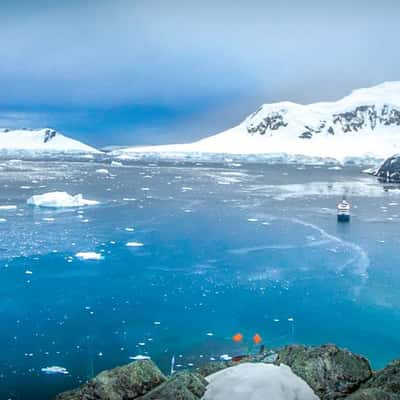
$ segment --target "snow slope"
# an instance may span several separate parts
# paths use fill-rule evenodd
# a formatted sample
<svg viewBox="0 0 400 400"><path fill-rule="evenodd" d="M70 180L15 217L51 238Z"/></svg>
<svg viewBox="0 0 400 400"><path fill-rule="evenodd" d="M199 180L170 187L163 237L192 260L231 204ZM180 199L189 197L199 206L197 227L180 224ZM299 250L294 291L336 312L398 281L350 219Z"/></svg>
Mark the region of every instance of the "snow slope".
<svg viewBox="0 0 400 400"><path fill-rule="evenodd" d="M277 366L269 364L259 363L246 363L228 368L211 375L206 378L209 383L205 394L203 400L265 400L269 399L274 400L318 400L318 398L314 393L307 383L293 373L289 367L285 365Z"/></svg>
<svg viewBox="0 0 400 400"><path fill-rule="evenodd" d="M250 155L265 158L277 157L281 160L290 159L333 159L340 162L363 160L380 160L400 151L400 82L387 82L371 88L354 90L349 96L335 102L323 102L305 105L288 102L265 104L243 121L240 125L221 133L190 144L138 147L115 150L112 154L121 158L133 158L139 155L154 154L173 157L185 156L200 157L209 154L219 154L243 156Z"/></svg>
<svg viewBox="0 0 400 400"><path fill-rule="evenodd" d="M21 152L28 153L96 153L100 152L94 148L84 144L78 141L65 136L58 132L51 129L29 130L16 130L2 129L0 132L0 153L17 153Z"/></svg>

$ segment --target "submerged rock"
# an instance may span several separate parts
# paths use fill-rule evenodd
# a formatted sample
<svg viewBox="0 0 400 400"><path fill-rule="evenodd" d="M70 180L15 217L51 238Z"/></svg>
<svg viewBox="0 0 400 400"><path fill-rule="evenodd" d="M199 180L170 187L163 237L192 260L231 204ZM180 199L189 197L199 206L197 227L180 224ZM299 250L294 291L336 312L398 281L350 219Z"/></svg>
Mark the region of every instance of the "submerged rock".
<svg viewBox="0 0 400 400"><path fill-rule="evenodd" d="M199 374L183 371L172 376L169 380L145 395L139 398L141 400L197 400L201 399L205 392L208 382Z"/></svg>
<svg viewBox="0 0 400 400"><path fill-rule="evenodd" d="M77 389L59 394L55 400L127 400L136 399L142 396L161 384L166 381L166 378L152 361L148 360L144 360L131 363L127 365L110 370L103 371L93 379L88 382Z"/></svg>
<svg viewBox="0 0 400 400"><path fill-rule="evenodd" d="M317 395L323 400L328 400L342 398L352 393L371 377L372 373L370 366L367 360L346 350L342 350L334 345L326 345L318 347L309 347L298 345L292 345L284 348L278 352L278 358L276 363L289 365L293 372L307 382Z"/></svg>

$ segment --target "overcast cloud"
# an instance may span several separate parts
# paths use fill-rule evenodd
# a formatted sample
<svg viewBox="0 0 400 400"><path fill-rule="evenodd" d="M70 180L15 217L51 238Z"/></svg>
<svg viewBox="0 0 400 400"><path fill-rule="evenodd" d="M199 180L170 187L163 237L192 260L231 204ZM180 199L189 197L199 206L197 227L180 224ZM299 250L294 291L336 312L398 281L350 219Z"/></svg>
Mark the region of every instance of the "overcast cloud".
<svg viewBox="0 0 400 400"><path fill-rule="evenodd" d="M240 1L95 0L89 1L41 1L3 0L0 4L0 121L3 125L12 114L10 125L18 125L18 112L25 125L49 124L97 144L184 141L208 135L237 123L261 103L284 100L303 102L337 99L355 88L373 85L383 81L400 79L400 55L398 51L400 2L393 0L370 2L354 0L320 1Z"/></svg>

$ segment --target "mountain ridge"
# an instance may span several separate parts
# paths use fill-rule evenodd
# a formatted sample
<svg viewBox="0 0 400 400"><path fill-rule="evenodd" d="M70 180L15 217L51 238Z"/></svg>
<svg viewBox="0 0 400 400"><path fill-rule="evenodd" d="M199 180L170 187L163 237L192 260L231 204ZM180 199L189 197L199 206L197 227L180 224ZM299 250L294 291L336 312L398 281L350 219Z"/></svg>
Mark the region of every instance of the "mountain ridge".
<svg viewBox="0 0 400 400"><path fill-rule="evenodd" d="M334 102L319 102L306 105L286 101L268 104L264 104L237 126L212 136L187 144L135 147L113 151L114 155L123 158L128 158L142 154L156 153L166 156L177 156L187 154L219 154L271 156L280 154L294 157L325 158L343 162L358 159L373 159L380 160L399 152L400 148L397 142L400 137L400 82L383 82L375 87L354 90L351 94Z"/></svg>

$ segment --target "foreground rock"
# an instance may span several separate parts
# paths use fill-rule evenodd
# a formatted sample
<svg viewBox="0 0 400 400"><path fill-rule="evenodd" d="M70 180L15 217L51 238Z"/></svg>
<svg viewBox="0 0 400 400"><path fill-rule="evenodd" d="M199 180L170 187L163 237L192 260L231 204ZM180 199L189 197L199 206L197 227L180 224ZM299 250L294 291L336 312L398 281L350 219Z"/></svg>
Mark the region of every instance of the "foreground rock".
<svg viewBox="0 0 400 400"><path fill-rule="evenodd" d="M400 400L400 360L394 361L382 370L372 373L369 363L366 359L334 345L327 345L315 347L292 345L275 352L271 351L251 356L247 355L235 357L229 361L213 362L202 367L196 372L183 371L166 378L151 360L142 360L101 373L79 388L58 395L55 400L223 400L314 400L318 399L327 400L343 399L348 400Z"/></svg>
<svg viewBox="0 0 400 400"><path fill-rule="evenodd" d="M110 370L103 371L93 379L77 389L59 394L55 400L128 400L135 399L149 392L167 380L166 378L152 361L148 360L144 360L139 362L134 362L127 365Z"/></svg>
<svg viewBox="0 0 400 400"><path fill-rule="evenodd" d="M348 398L351 400L400 400L400 360L396 360L391 363L384 369L373 374L373 377L366 382L361 389Z"/></svg>
<svg viewBox="0 0 400 400"><path fill-rule="evenodd" d="M157 400L161 399L166 400L198 400L202 398L206 390L207 382L201 375L187 372L180 372L173 376L169 380L147 394L139 398L141 400Z"/></svg>
<svg viewBox="0 0 400 400"><path fill-rule="evenodd" d="M297 345L295 346L288 346L278 352L278 358L276 362L288 365L294 373L308 383L321 400L327 400L343 398L352 393L371 377L372 373L370 366L367 360L346 350L342 350L334 345L326 345L318 347L309 347Z"/></svg>
<svg viewBox="0 0 400 400"><path fill-rule="evenodd" d="M399 396L395 394L389 393L381 389L375 388L371 388L367 389L361 389L357 391L353 394L347 397L346 396L346 400L400 400L400 396Z"/></svg>

